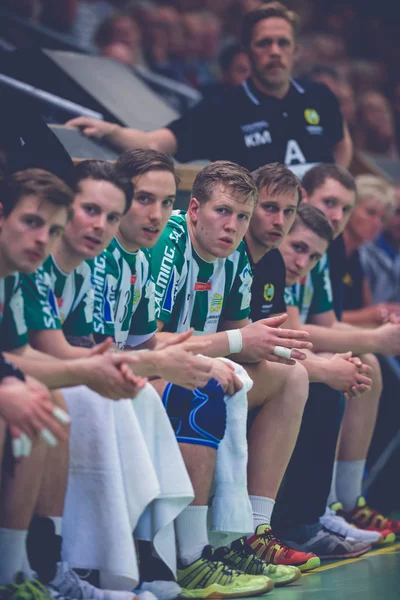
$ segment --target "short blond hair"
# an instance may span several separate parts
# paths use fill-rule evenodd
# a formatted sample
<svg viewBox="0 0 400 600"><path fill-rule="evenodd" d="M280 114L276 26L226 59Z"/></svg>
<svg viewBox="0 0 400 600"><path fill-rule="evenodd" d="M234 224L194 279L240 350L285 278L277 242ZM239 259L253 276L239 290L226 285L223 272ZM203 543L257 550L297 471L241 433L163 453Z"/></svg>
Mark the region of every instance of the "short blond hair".
<svg viewBox="0 0 400 600"><path fill-rule="evenodd" d="M394 188L382 178L374 175L367 174L363 174L355 177L356 187L356 204L360 204L364 200L368 198L373 198L375 201L384 206L388 214L388 216L394 212L395 208L395 201Z"/></svg>

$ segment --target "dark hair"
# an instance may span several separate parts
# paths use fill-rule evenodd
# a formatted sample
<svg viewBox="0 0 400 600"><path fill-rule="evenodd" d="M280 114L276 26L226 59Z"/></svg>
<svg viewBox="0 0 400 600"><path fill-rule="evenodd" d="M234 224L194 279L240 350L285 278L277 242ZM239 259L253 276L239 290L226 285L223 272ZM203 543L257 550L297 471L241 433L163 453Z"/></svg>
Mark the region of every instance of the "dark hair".
<svg viewBox="0 0 400 600"><path fill-rule="evenodd" d="M112 184L124 193L126 202L125 207L124 214L128 212L132 203L133 195L133 186L128 176L118 172L114 165L104 160L84 160L76 165L74 169L73 189L76 194L79 190L79 184L84 180L90 179L100 181L106 181Z"/></svg>
<svg viewBox="0 0 400 600"><path fill-rule="evenodd" d="M118 173L121 173L130 179L151 171L169 171L174 177L176 186L178 187L180 180L179 175L177 174L173 160L167 154L150 149L134 149L124 152L118 159L115 166Z"/></svg>
<svg viewBox="0 0 400 600"><path fill-rule="evenodd" d="M252 200L255 206L258 200L258 191L254 180L249 170L235 163L228 161L217 161L207 164L196 176L192 188L192 197L196 198L202 205L210 200L216 186L221 185L229 188L235 194L239 194L245 198L245 201Z"/></svg>
<svg viewBox="0 0 400 600"><path fill-rule="evenodd" d="M239 42L233 42L223 48L220 53L218 59L218 63L221 71L224 72L228 70L232 64L236 56L245 52L245 50Z"/></svg>
<svg viewBox="0 0 400 600"><path fill-rule="evenodd" d="M244 47L249 48L251 42L253 30L255 26L259 21L270 18L281 18L287 21L292 27L294 36L296 36L299 26L299 16L294 12L289 10L281 3L277 1L276 1L263 4L254 10L250 11L244 15L242 22L241 40Z"/></svg>
<svg viewBox="0 0 400 600"><path fill-rule="evenodd" d="M327 241L330 243L333 238L333 230L325 214L317 208L312 205L306 203L301 205L298 209L296 216L289 233L292 233L298 225L302 224L312 231L321 238Z"/></svg>
<svg viewBox="0 0 400 600"><path fill-rule="evenodd" d="M33 196L41 201L46 201L56 206L62 207L63 206L68 209L68 218L72 217L72 205L74 196L72 191L65 182L55 175L47 171L35 168L31 168L13 173L0 181L0 202L3 208L3 214L6 219L16 207L21 198L28 196Z"/></svg>
<svg viewBox="0 0 400 600"><path fill-rule="evenodd" d="M277 162L275 163L270 163L255 170L252 174L259 191L263 188L266 188L267 192L272 196L293 192L297 192L298 198L298 205L301 201L302 197L301 189L302 185L299 179L289 168L282 164Z"/></svg>
<svg viewBox="0 0 400 600"><path fill-rule="evenodd" d="M347 169L338 165L329 163L321 163L307 171L303 177L302 184L308 195L312 195L314 191L323 185L328 178L337 181L345 188L356 193L356 184L354 179Z"/></svg>

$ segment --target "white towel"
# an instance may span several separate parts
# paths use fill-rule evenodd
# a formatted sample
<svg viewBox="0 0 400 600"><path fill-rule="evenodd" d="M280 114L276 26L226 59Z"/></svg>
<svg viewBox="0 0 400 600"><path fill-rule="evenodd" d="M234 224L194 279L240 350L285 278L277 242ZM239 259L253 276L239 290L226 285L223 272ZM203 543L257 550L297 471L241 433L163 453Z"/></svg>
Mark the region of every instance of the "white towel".
<svg viewBox="0 0 400 600"><path fill-rule="evenodd" d="M211 544L216 547L229 544L237 538L253 533L253 522L252 509L247 490L247 467L248 457L247 434L247 420L248 410L247 393L252 388L253 382L243 367L236 363L229 361L235 368L235 373L242 380L243 388L234 395L225 397L227 408L227 425L225 434L218 448L216 466L213 485L214 495L209 513L209 539Z"/></svg>
<svg viewBox="0 0 400 600"><path fill-rule="evenodd" d="M153 389L153 395L141 395L132 402L145 439L151 459L157 475L160 488L159 495L146 509L139 521L134 533L135 539L151 541L156 552L176 576L176 541L173 521L180 513L194 499L194 492L172 427L159 395Z"/></svg>
<svg viewBox="0 0 400 600"><path fill-rule="evenodd" d="M136 586L139 578L134 543L132 533L144 509L160 492L158 480L131 401L123 400L116 402L106 399L84 386L62 390L71 414L70 468L63 523L63 559L76 568L100 570L102 581L112 577L113 589L131 589ZM140 395L146 397L145 389Z"/></svg>

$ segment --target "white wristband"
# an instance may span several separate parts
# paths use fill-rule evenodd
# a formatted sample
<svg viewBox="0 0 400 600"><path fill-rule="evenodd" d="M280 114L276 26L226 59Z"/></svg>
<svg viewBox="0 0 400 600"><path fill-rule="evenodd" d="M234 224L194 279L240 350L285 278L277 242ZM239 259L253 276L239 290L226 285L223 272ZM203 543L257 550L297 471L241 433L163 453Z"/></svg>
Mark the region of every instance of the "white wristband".
<svg viewBox="0 0 400 600"><path fill-rule="evenodd" d="M230 354L236 353L240 353L242 350L242 334L240 330L238 329L234 329L236 330L227 330L226 332L228 337L229 347Z"/></svg>

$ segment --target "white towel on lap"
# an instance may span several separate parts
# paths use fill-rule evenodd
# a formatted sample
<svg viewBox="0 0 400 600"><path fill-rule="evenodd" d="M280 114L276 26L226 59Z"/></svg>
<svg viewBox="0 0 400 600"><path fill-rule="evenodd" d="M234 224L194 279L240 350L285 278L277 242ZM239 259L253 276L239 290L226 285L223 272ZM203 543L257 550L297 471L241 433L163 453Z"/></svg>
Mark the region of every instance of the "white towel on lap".
<svg viewBox="0 0 400 600"><path fill-rule="evenodd" d="M173 521L180 513L194 498L194 493L173 429L158 393L154 389L152 395L140 395L132 402L157 475L160 488L159 494L147 508L141 517L134 533L135 539L151 541L159 557L164 561L174 574L176 574L176 547L174 526Z"/></svg>
<svg viewBox="0 0 400 600"><path fill-rule="evenodd" d="M130 400L116 402L106 399L84 386L62 390L72 418L71 432L69 477L63 523L63 558L76 568L97 569L104 575L112 575L115 589L133 589L139 580L134 542L132 533L144 508L159 494L159 484L140 426Z"/></svg>
<svg viewBox="0 0 400 600"><path fill-rule="evenodd" d="M216 466L213 485L214 493L211 509L209 513L209 542L216 547L229 544L236 539L253 532L253 524L252 509L247 490L247 467L248 457L247 434L247 420L248 410L247 393L252 388L253 382L243 367L236 363L229 361L235 368L236 375L240 378L244 387L232 397L226 396L227 412L227 425L225 434L218 448Z"/></svg>

